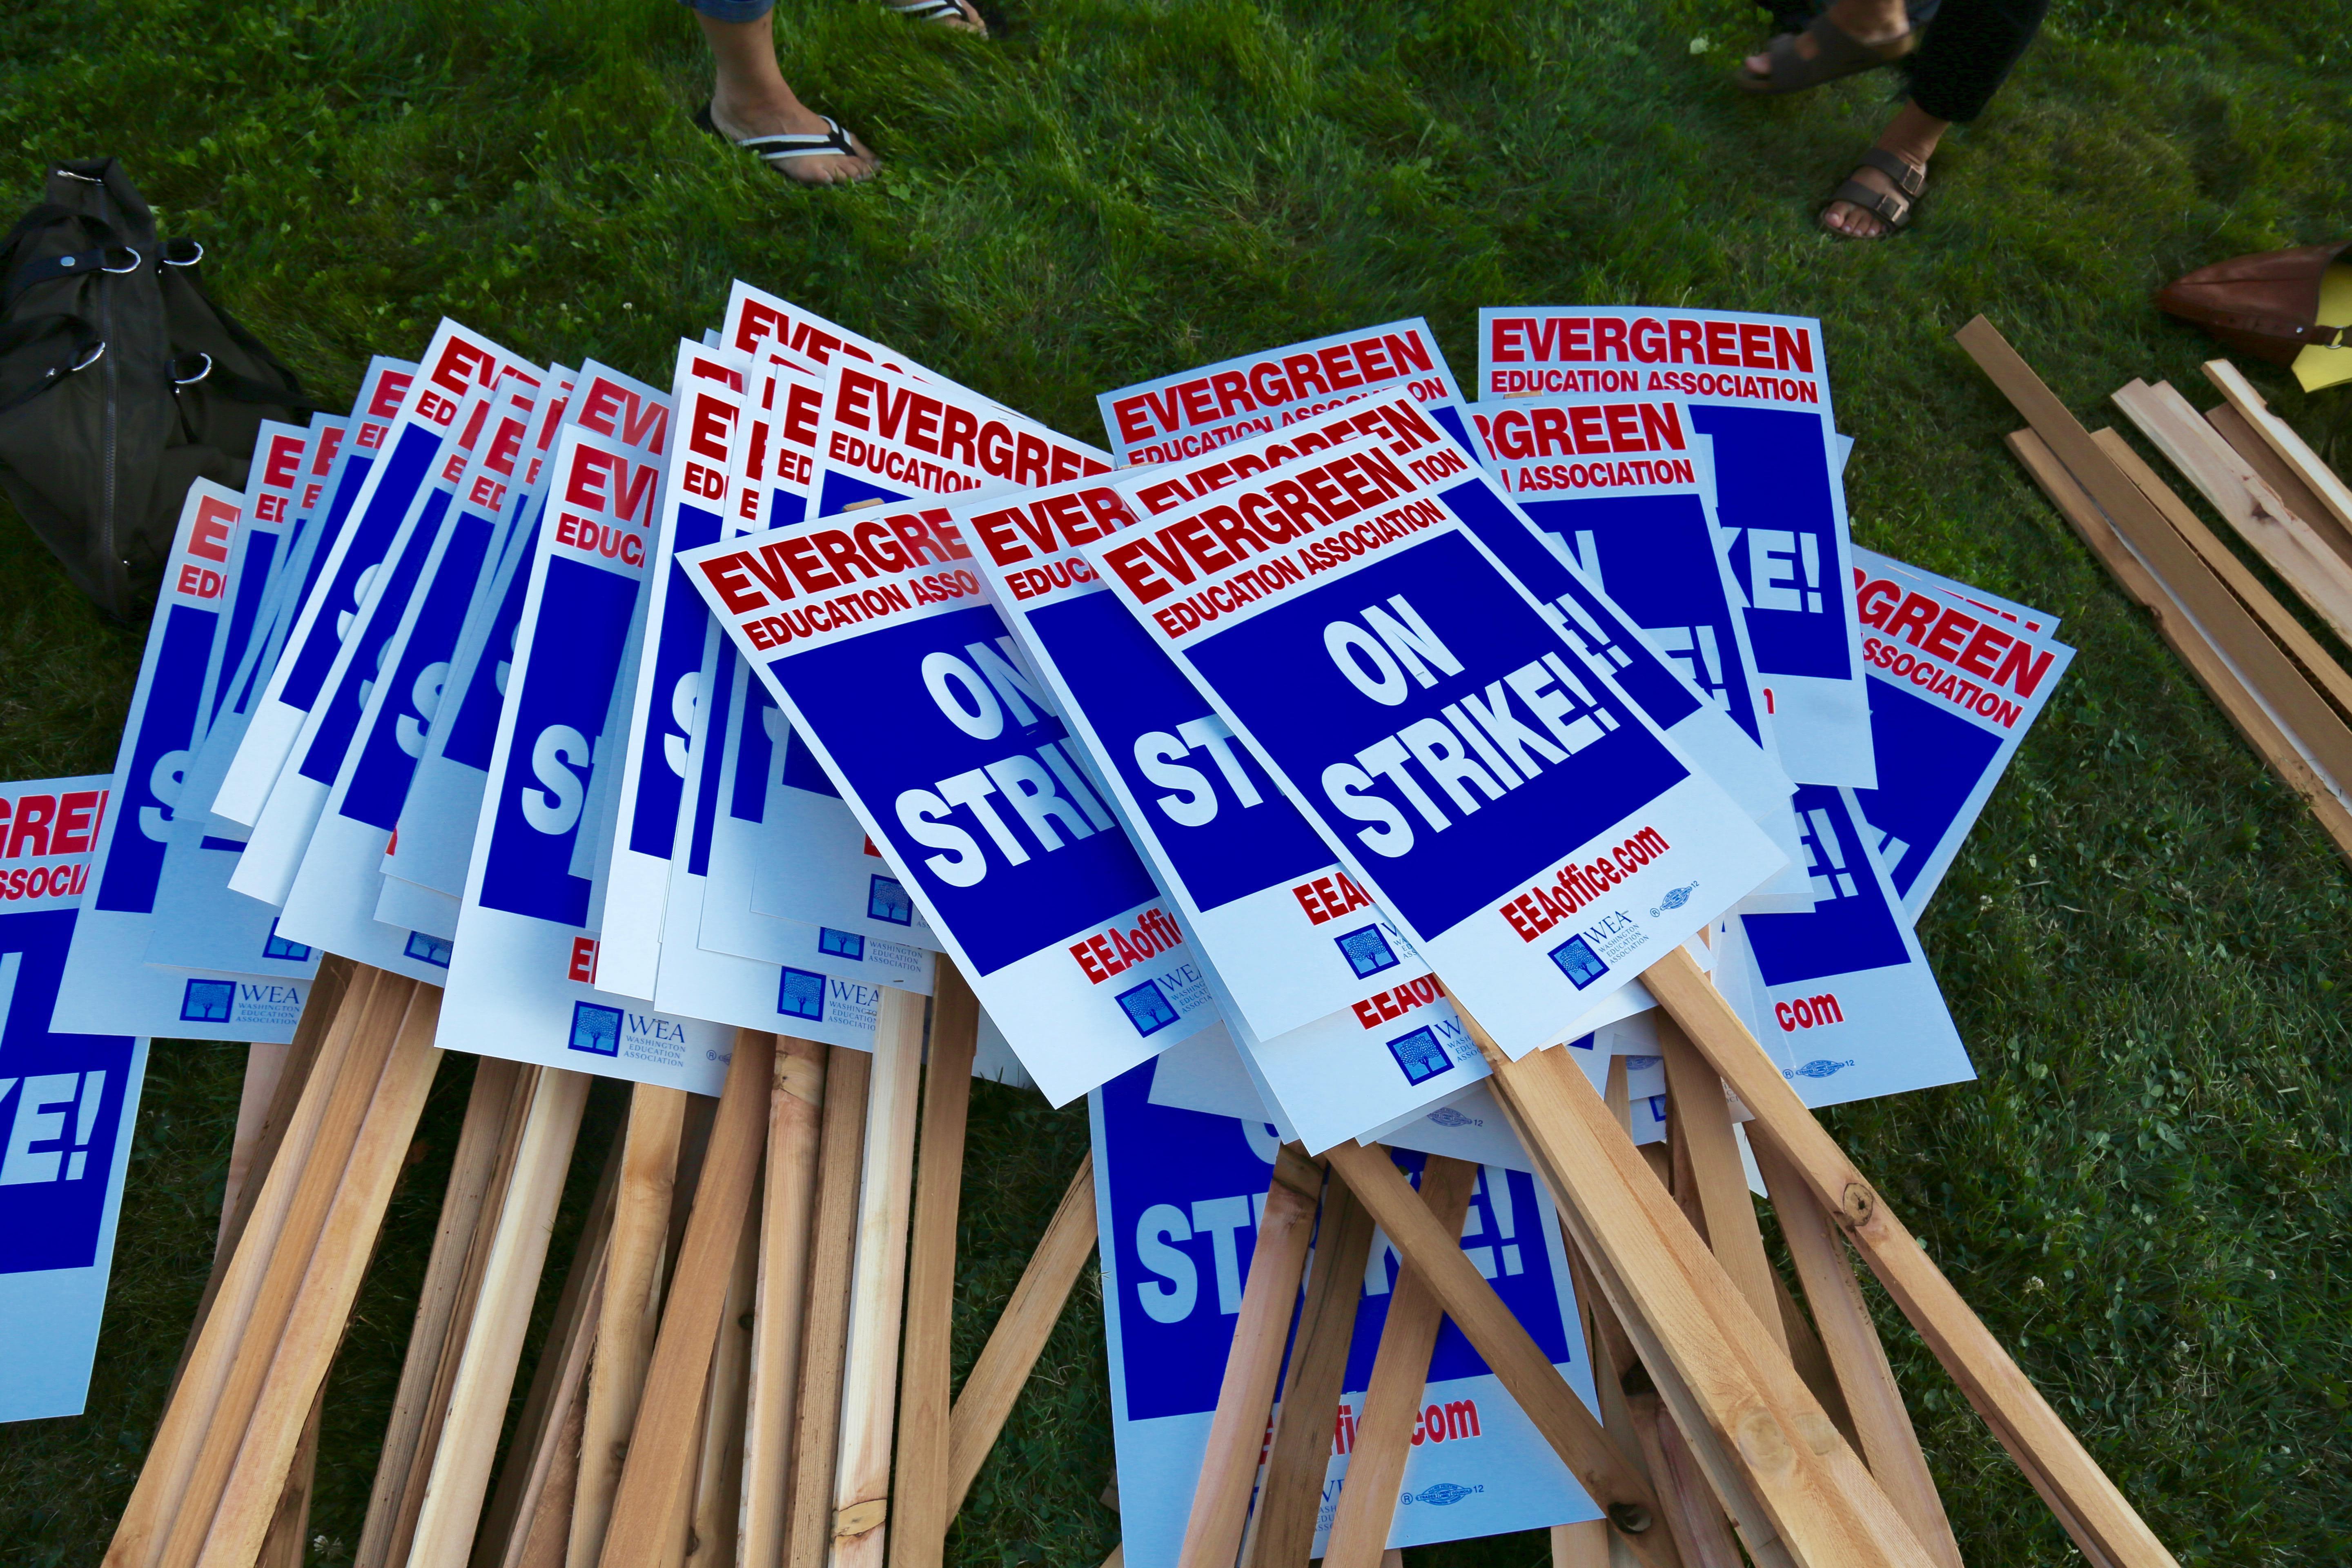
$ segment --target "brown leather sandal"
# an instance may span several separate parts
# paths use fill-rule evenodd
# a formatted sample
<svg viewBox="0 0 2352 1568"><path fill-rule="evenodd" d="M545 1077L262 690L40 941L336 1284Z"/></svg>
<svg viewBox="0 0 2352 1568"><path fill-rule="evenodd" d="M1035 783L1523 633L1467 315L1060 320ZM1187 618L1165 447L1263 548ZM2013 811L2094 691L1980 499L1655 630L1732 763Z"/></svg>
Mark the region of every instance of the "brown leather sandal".
<svg viewBox="0 0 2352 1568"><path fill-rule="evenodd" d="M1913 26L1898 36L1874 43L1864 43L1836 25L1826 13L1815 17L1804 34L1813 39L1816 52L1809 58L1797 52L1798 34L1780 34L1768 46L1769 69L1759 76L1742 66L1737 79L1743 89L1761 95L1779 95L1804 90L1838 79L1890 65L1916 49L1922 29Z"/></svg>
<svg viewBox="0 0 2352 1568"><path fill-rule="evenodd" d="M1846 239L1882 238L1906 228L1927 184L1927 170L1874 145L1863 153L1860 163L1884 174L1897 188L1892 192L1880 191L1852 177L1841 184L1817 212L1823 231ZM1843 201L1878 217L1886 226L1883 235L1862 236L1830 227L1824 219L1828 208Z"/></svg>

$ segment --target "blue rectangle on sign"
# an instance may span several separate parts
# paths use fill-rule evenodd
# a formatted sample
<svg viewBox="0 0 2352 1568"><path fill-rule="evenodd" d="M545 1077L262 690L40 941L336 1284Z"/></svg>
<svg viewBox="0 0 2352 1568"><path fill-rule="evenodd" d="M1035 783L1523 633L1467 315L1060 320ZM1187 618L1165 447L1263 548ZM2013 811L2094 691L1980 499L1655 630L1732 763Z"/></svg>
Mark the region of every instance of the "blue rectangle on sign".
<svg viewBox="0 0 2352 1568"><path fill-rule="evenodd" d="M1608 965L1594 953L1583 937L1574 936L1549 951L1548 955L1578 989L1582 990L1609 972Z"/></svg>
<svg viewBox="0 0 2352 1568"><path fill-rule="evenodd" d="M1417 1085L1452 1069L1454 1064L1432 1028L1424 1026L1387 1042L1387 1047L1409 1082Z"/></svg>
<svg viewBox="0 0 2352 1568"><path fill-rule="evenodd" d="M183 1021L207 1023L227 1023L233 1015L236 987L233 982L191 978L186 984L180 1016Z"/></svg>
<svg viewBox="0 0 2352 1568"><path fill-rule="evenodd" d="M862 962L864 958L865 939L862 935L824 927L819 927L819 950L825 953L845 958L852 962Z"/></svg>
<svg viewBox="0 0 2352 1568"><path fill-rule="evenodd" d="M782 969L777 1011L783 1016L820 1022L824 1020L826 986L825 976L788 967Z"/></svg>
<svg viewBox="0 0 2352 1568"><path fill-rule="evenodd" d="M1378 925L1368 925L1333 939L1357 976L1365 978L1396 965L1401 963Z"/></svg>
<svg viewBox="0 0 2352 1568"><path fill-rule="evenodd" d="M617 1008L580 1001L575 1004L568 1049L617 1058L623 1014Z"/></svg>
<svg viewBox="0 0 2352 1568"><path fill-rule="evenodd" d="M895 878L877 874L869 879L868 918L902 926L911 926L913 912L911 901L901 884Z"/></svg>
<svg viewBox="0 0 2352 1568"><path fill-rule="evenodd" d="M411 931L404 948L405 956L445 969L449 966L453 946L448 941L420 931Z"/></svg>
<svg viewBox="0 0 2352 1568"><path fill-rule="evenodd" d="M309 946L293 942L278 935L277 920L273 919L264 947L264 957L299 962L308 961L312 952Z"/></svg>
<svg viewBox="0 0 2352 1568"><path fill-rule="evenodd" d="M1148 980L1117 995L1116 1000L1128 1016L1140 1036L1148 1037L1177 1020L1179 1016L1170 1005L1155 982Z"/></svg>

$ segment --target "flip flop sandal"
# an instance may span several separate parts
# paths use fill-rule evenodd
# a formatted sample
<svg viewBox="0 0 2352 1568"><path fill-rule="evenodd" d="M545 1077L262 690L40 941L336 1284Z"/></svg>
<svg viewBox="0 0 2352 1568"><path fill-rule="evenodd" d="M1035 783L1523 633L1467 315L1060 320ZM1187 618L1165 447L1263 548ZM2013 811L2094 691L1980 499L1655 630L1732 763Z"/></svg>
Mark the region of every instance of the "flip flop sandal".
<svg viewBox="0 0 2352 1568"><path fill-rule="evenodd" d="M977 37L988 37L985 19L967 15L962 5L955 0L880 0L885 7L899 16L918 20L932 21L946 25L964 24L968 27L977 20Z"/></svg>
<svg viewBox="0 0 2352 1568"><path fill-rule="evenodd" d="M819 156L861 156L849 133L831 118L821 116L828 129L825 133L781 133L734 139L716 126L709 101L695 115L695 124L730 145L753 154L782 176L791 178L782 166L793 160ZM816 184L812 181L794 181L798 184Z"/></svg>
<svg viewBox="0 0 2352 1568"><path fill-rule="evenodd" d="M1823 231L1846 239L1884 238L1908 226L1917 200L1927 187L1926 171L1883 149L1872 147L1862 155L1861 163L1885 174L1896 186L1895 192L1881 192L1852 177L1841 184L1818 211L1825 214L1829 206L1843 201L1878 217L1887 226L1882 236L1869 237L1848 234L1822 226Z"/></svg>
<svg viewBox="0 0 2352 1568"><path fill-rule="evenodd" d="M1797 34L1782 34L1773 38L1768 47L1769 70L1761 76L1742 68L1737 79L1742 89L1761 95L1779 95L1801 91L1843 77L1880 68L1902 58L1916 47L1921 30L1915 25L1897 37L1867 45L1841 28L1825 13L1814 19L1803 35L1813 39L1817 51L1810 59L1796 52Z"/></svg>

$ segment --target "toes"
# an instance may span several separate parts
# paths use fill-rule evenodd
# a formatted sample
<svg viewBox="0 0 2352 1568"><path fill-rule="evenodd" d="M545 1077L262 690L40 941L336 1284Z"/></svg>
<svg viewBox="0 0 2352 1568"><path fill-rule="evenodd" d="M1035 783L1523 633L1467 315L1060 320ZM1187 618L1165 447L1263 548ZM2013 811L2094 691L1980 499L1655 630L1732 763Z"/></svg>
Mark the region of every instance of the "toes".
<svg viewBox="0 0 2352 1568"><path fill-rule="evenodd" d="M1770 72L1770 56L1765 52L1746 57L1743 62L1743 68L1748 76L1760 79L1769 79Z"/></svg>

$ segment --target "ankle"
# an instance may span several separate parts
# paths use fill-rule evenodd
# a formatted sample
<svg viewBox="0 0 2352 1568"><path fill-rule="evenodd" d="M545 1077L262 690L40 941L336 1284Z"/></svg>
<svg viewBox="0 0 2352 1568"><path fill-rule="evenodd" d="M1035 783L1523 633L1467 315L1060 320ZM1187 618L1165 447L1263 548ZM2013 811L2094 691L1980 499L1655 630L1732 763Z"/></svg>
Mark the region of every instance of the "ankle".
<svg viewBox="0 0 2352 1568"><path fill-rule="evenodd" d="M1833 0L1827 12L1830 21L1852 36L1866 40L1874 40L1901 34L1908 26L1905 0Z"/></svg>

